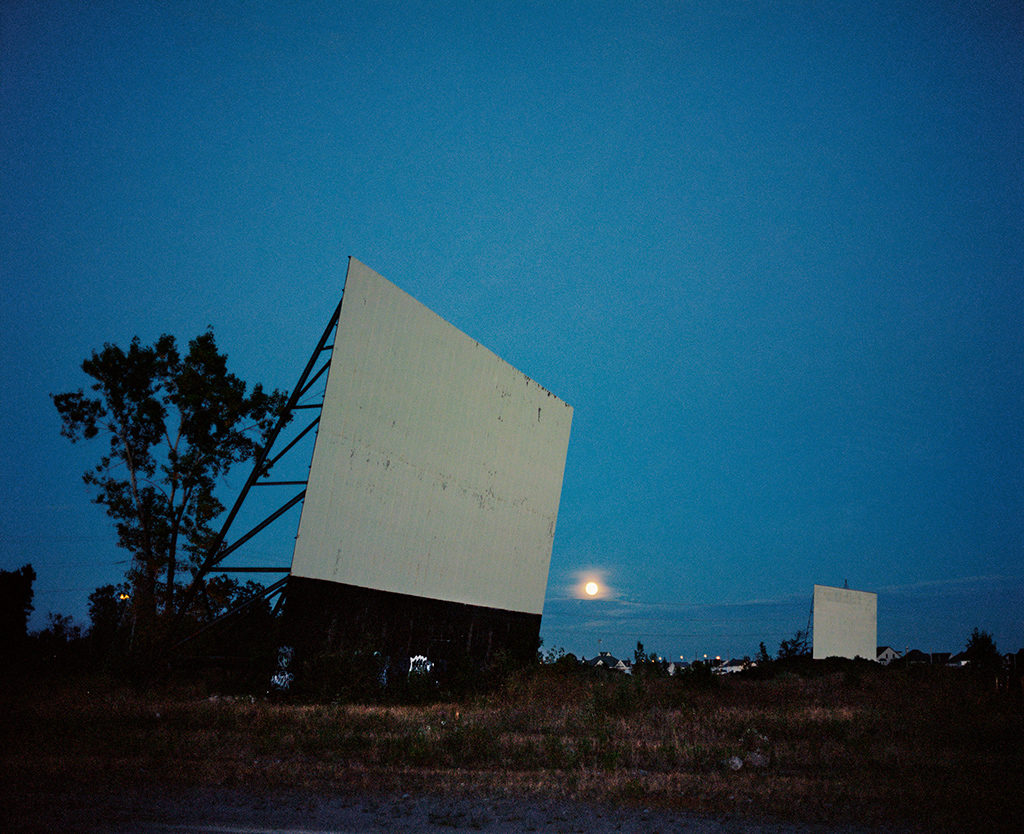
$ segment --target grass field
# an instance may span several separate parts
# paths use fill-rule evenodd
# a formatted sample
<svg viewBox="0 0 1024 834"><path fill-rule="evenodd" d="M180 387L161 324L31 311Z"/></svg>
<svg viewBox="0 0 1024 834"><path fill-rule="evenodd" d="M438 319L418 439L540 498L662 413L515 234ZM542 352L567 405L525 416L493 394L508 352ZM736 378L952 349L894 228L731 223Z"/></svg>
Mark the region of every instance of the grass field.
<svg viewBox="0 0 1024 834"><path fill-rule="evenodd" d="M929 831L1012 830L1024 791L1024 702L1019 683L998 688L958 670L922 668L893 670L866 663L776 673L764 679L722 678L691 685L675 679L634 677L549 667L517 672L487 693L437 704L282 703L249 696L224 697L197 685L169 685L143 692L101 677L15 679L5 682L0 779L12 795L59 782L143 790L149 785L189 787L208 785L323 791L444 791L531 794L650 806L707 814L803 821L904 825Z"/></svg>

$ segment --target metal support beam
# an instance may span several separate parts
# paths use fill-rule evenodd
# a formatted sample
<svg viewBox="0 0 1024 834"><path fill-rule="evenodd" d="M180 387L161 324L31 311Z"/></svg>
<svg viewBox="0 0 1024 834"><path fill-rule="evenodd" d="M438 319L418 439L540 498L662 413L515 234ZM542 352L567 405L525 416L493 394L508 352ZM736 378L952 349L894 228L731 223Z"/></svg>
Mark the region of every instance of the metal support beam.
<svg viewBox="0 0 1024 834"><path fill-rule="evenodd" d="M300 398L305 395L308 391L316 382L328 369L330 367L330 363L328 360L320 369L308 382L299 394ZM333 345L329 346L325 346L323 350L333 349Z"/></svg>
<svg viewBox="0 0 1024 834"><path fill-rule="evenodd" d="M279 453L271 460L267 464L268 471L275 464L309 432L318 425L320 418L319 416L301 432Z"/></svg>
<svg viewBox="0 0 1024 834"><path fill-rule="evenodd" d="M245 543L296 504L304 498L306 491L303 490L288 502L243 536L228 547L221 549L218 561L233 552Z"/></svg>
<svg viewBox="0 0 1024 834"><path fill-rule="evenodd" d="M280 454L268 463L269 452L296 409L300 407L298 401L308 390L312 382L309 378L321 354L333 348L333 343L328 341L339 320L342 303L339 302L295 386L275 426L267 437L266 442L255 459L251 472L220 530L211 542L193 580L181 598L177 615L171 630L171 636L179 628L184 616L202 585L204 577L231 552L304 497L304 491L271 517L229 548L224 547L225 538L249 491L280 457ZM329 365L329 360L316 374L318 378ZM311 426L304 430L303 435L310 430Z"/></svg>
<svg viewBox="0 0 1024 834"><path fill-rule="evenodd" d="M287 582L288 576L270 586L260 593L248 598L213 620L197 631L176 643L171 647L172 651L201 635L227 619L232 617L259 601L269 598L273 594L280 593Z"/></svg>
<svg viewBox="0 0 1024 834"><path fill-rule="evenodd" d="M288 401L279 420L254 464L252 471L219 533L211 543L204 561L199 570L197 577L205 573L222 558L221 549L228 530L252 486L264 472L264 465L269 451L280 432L290 419L291 414L296 408L307 379L320 354L325 350L329 336L337 324L340 315L341 303L339 303L334 312Z"/></svg>

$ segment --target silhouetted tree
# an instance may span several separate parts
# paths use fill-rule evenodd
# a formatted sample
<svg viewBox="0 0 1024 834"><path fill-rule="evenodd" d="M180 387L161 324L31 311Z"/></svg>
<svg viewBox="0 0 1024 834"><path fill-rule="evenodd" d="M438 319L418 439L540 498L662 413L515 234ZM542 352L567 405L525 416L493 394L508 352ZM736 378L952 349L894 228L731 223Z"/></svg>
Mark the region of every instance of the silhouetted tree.
<svg viewBox="0 0 1024 834"><path fill-rule="evenodd" d="M88 609L91 625L88 632L89 648L94 661L105 663L117 649L124 650L127 644L128 621L130 594L127 582L117 586L110 584L98 588L88 597Z"/></svg>
<svg viewBox="0 0 1024 834"><path fill-rule="evenodd" d="M22 657L26 648L28 635L27 627L28 619L34 608L32 604L34 593L32 586L36 575L30 563L15 571L0 570L0 660L9 661Z"/></svg>
<svg viewBox="0 0 1024 834"><path fill-rule="evenodd" d="M667 661L661 661L656 653L646 653L642 642L638 641L634 652L633 673L639 675L668 675L668 666Z"/></svg>
<svg viewBox="0 0 1024 834"><path fill-rule="evenodd" d="M51 612L47 616L48 624L46 628L31 635L36 660L41 662L50 669L64 670L80 659L82 631L80 625L76 624L71 616Z"/></svg>
<svg viewBox="0 0 1024 834"><path fill-rule="evenodd" d="M179 570L198 567L215 536L211 523L225 509L214 494L215 481L237 463L257 457L284 408L287 396L277 391L267 395L258 383L247 396L246 383L227 371L226 356L218 352L212 331L190 340L188 352L181 356L173 336L163 335L151 346L143 346L136 337L126 351L109 343L82 363L82 370L94 380L91 397L81 390L52 396L62 420L62 435L74 442L106 434L109 446L97 465L85 473L83 480L97 491L94 499L115 520L119 543L134 557L127 576L130 586L134 639L147 642L155 637L158 616L175 614ZM183 566L182 551L191 559Z"/></svg>
<svg viewBox="0 0 1024 834"><path fill-rule="evenodd" d="M1002 667L1002 659L992 635L975 627L965 647L965 656L970 662L971 667L979 671L988 672L999 672Z"/></svg>
<svg viewBox="0 0 1024 834"><path fill-rule="evenodd" d="M798 629L795 633L793 639L781 641L777 658L781 660L800 657L809 654L809 635L807 629Z"/></svg>

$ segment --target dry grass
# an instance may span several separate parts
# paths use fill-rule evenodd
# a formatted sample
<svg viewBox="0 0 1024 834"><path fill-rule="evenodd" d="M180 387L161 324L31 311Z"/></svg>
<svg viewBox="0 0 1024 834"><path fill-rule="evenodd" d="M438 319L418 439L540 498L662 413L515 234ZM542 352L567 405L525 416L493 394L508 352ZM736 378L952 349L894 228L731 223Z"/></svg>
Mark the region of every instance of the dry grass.
<svg viewBox="0 0 1024 834"><path fill-rule="evenodd" d="M532 793L609 801L633 801L703 813L803 820L910 824L932 830L1006 830L1024 785L1024 714L1020 693L988 692L961 677L876 669L801 677L785 674L769 680L728 680L708 689L690 689L674 680L583 675L544 669L512 678L499 691L466 702L424 706L298 705L243 698L224 699L193 689L140 693L96 679L59 684L36 682L6 693L0 780L26 789L58 779L86 784L238 785L324 791L485 791L498 794ZM733 758L746 763L737 771L727 764Z"/></svg>

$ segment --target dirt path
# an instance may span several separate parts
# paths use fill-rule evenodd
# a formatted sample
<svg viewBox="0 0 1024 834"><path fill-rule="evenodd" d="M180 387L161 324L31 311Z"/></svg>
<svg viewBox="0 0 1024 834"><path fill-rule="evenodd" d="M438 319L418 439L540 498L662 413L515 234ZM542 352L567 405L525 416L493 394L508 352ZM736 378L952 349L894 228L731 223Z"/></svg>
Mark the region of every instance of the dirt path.
<svg viewBox="0 0 1024 834"><path fill-rule="evenodd" d="M87 790L65 790L10 797L2 830L14 834L68 834L152 834L178 832L209 832L213 834L306 834L386 832L390 834L443 834L447 831L485 832L489 834L574 834L859 834L870 829L852 826L826 826L756 822L736 818L714 819L634 807L612 807L559 800L473 797L448 798L430 795L360 796L326 796L289 792L257 793L235 788L208 788L173 791L163 788L131 793L95 788Z"/></svg>

